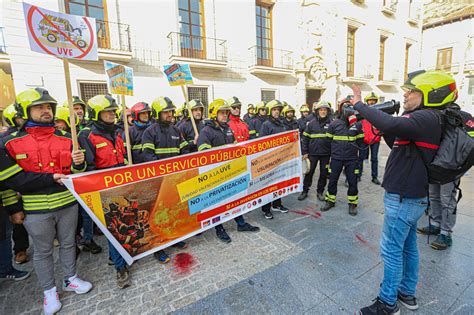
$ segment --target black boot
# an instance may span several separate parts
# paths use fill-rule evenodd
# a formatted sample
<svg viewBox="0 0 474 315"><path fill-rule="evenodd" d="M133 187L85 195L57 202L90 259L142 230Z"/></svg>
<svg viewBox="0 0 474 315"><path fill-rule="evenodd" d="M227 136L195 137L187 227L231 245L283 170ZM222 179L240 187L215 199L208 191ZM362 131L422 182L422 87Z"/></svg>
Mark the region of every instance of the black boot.
<svg viewBox="0 0 474 315"><path fill-rule="evenodd" d="M325 211L327 211L335 206L335 203L330 201L326 201L324 205L322 206L320 210L324 212Z"/></svg>
<svg viewBox="0 0 474 315"><path fill-rule="evenodd" d="M323 193L317 193L317 197L319 201L325 201L325 197Z"/></svg>
<svg viewBox="0 0 474 315"><path fill-rule="evenodd" d="M355 204L349 204L348 211L349 209L349 214L353 216L357 215L357 205Z"/></svg>
<svg viewBox="0 0 474 315"><path fill-rule="evenodd" d="M308 194L308 193L307 191L303 191L298 197L298 200L302 201L303 200L307 198Z"/></svg>

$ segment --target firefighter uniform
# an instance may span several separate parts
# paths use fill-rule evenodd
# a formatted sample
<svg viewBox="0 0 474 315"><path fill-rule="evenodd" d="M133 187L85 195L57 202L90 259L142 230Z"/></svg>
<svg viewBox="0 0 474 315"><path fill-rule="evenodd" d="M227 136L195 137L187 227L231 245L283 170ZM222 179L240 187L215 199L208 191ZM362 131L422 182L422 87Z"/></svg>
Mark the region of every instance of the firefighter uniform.
<svg viewBox="0 0 474 315"><path fill-rule="evenodd" d="M138 164L145 161L142 155L142 137L145 131L151 124L151 114L152 110L148 103L140 102L131 107L131 115L133 123L129 128L129 133L130 143L132 155L132 160L134 164ZM148 113L148 121L143 121L138 118L141 113ZM123 133L121 134L123 140L125 138L125 134Z"/></svg>
<svg viewBox="0 0 474 315"><path fill-rule="evenodd" d="M359 172L357 168L358 164L358 154L359 148L362 144L364 135L360 123L356 123L349 125L347 118L339 118L331 122L328 129L327 135L331 142L331 159L329 173L330 171L328 189L326 195L326 203L321 210L326 211L330 209L335 204L337 191L337 182L344 167L349 186L347 194L348 202L351 210L350 214L355 216L358 202L357 176Z"/></svg>
<svg viewBox="0 0 474 315"><path fill-rule="evenodd" d="M249 104L247 108L247 113L244 115L242 120L249 126L250 125L250 121L255 117L255 108L253 104ZM251 114L250 110L254 111Z"/></svg>
<svg viewBox="0 0 474 315"><path fill-rule="evenodd" d="M246 123L241 120L240 116L236 116L231 113L229 117L229 119L228 124L232 131L237 142L241 142L249 140L250 136L249 133L249 129ZM241 103L237 97L233 97L227 101L229 105L231 108L236 107L237 107L241 108L242 104Z"/></svg>
<svg viewBox="0 0 474 315"><path fill-rule="evenodd" d="M176 108L170 99L166 97L160 97L152 102L152 108L153 116L157 118L156 122L155 122L144 131L142 139L142 143L143 157L145 161L153 161L188 153L188 144L184 139L179 130L175 125L160 120L159 115L161 111L175 111Z"/></svg>
<svg viewBox="0 0 474 315"><path fill-rule="evenodd" d="M192 118L188 117L182 119L179 125L177 126L181 133L184 139L188 144L188 149L186 149L190 152L197 152L198 150L197 146L194 142L195 134L191 119ZM203 103L199 100L193 100L189 102L189 106L191 109L191 116L193 109L202 109L202 115L204 115L204 107ZM204 126L204 122L201 115L201 120L194 119L199 134Z"/></svg>
<svg viewBox="0 0 474 315"><path fill-rule="evenodd" d="M294 130L298 130L299 128L299 124L296 118L295 117L295 110L291 105L287 104L283 109L282 111L282 115L283 119L282 120L284 127L286 131ZM293 117L288 119L287 114L288 112L293 112Z"/></svg>
<svg viewBox="0 0 474 315"><path fill-rule="evenodd" d="M261 113L261 111L266 111L266 107L264 102L261 102L256 105L256 110L255 117L254 117L250 120L249 127L249 133L250 139L254 139L259 137L259 132L262 125L267 119L267 118L266 114Z"/></svg>

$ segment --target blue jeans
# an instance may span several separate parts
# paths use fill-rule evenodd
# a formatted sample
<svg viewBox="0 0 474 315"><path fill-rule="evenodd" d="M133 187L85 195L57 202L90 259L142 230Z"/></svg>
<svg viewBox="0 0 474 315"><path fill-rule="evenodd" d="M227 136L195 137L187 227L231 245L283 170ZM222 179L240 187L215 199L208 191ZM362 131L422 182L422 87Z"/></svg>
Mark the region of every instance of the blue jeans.
<svg viewBox="0 0 474 315"><path fill-rule="evenodd" d="M114 264L117 271L125 267L126 263L122 256L120 254L111 243L109 240L108 244L109 250L109 255Z"/></svg>
<svg viewBox="0 0 474 315"><path fill-rule="evenodd" d="M11 240L12 232L12 226L9 220L9 217L4 209L0 209L0 274L5 274L9 272L13 269L12 260L12 244Z"/></svg>
<svg viewBox="0 0 474 315"><path fill-rule="evenodd" d="M380 144L380 142L377 142L370 145L370 148L368 144L364 143L359 151L359 164L360 176L362 176L363 168L363 161L369 158L369 148L370 150L371 170L371 174L373 179L378 177L378 155Z"/></svg>
<svg viewBox="0 0 474 315"><path fill-rule="evenodd" d="M397 299L397 293L400 292L406 295L415 296L418 279L419 263L419 256L416 239L416 230L418 221L428 207L428 198L404 198L400 202L400 195L385 192L384 200L385 212L382 236L380 241L381 253L384 264L384 278L381 285L379 297L383 302L392 305L396 303Z"/></svg>
<svg viewBox="0 0 474 315"><path fill-rule="evenodd" d="M92 241L93 239L93 235L94 223L93 221L85 210L79 204L79 210L82 217L83 223L83 237L84 241Z"/></svg>

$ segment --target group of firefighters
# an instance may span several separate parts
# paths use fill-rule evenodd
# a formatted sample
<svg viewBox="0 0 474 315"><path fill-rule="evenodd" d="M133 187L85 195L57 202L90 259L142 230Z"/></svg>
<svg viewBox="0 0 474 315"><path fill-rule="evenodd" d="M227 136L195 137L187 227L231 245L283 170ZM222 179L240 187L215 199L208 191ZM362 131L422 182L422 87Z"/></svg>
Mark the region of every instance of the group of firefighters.
<svg viewBox="0 0 474 315"><path fill-rule="evenodd" d="M102 248L93 241L94 230L93 222L61 182L68 174L125 166L128 162L122 119L126 119L130 123L129 134L133 163L142 163L199 151L291 130L300 130L303 158L310 161L309 171L305 174L303 191L297 198L301 201L307 198L318 162L321 170L316 189L318 199L324 202L320 211L326 211L335 206L338 181L343 168L346 176L348 211L350 215L357 215L358 189L364 159L368 157L369 149L372 156L372 183L379 185L377 157L381 133L366 121L359 122L355 116L345 116L341 108L352 101L349 96L339 102L335 114L330 102L322 100L313 104L313 112L306 104L300 107L301 118L296 119L296 110L292 105L278 100L249 104L247 114L241 119L242 102L236 97L213 100L208 107L208 119L204 119L205 106L200 99L193 99L180 111L168 97L158 97L151 104L140 102L134 105L129 112L121 113L115 99L109 95L97 95L85 102L77 97L73 98L79 149L72 151L73 143L70 136L69 110L66 104L61 107L46 89L34 88L18 93L15 103L4 109L4 116L10 127L1 135L0 152L0 187L3 206L1 217L14 223L13 233L15 261L21 263L27 261L28 235L32 238L34 249L34 266L40 283L44 290L44 310L46 314L55 314L61 307L54 279L53 243L57 239L61 265L64 272L63 290L83 294L91 290L92 284L79 278L76 272L76 257L79 252L76 242L86 251L98 254ZM130 230L130 224L114 215L120 211L118 203L111 203L106 210L106 222L109 230L125 246L133 247L128 236L141 234L139 229ZM17 270L11 265L12 255L9 231L2 231L0 277L21 280L27 278L30 273ZM109 241L109 263L115 266L117 273L117 287L124 288L131 284L127 263ZM278 199L261 207L265 219L273 219L273 211L288 213L288 209ZM259 228L246 222L242 215L235 218L238 232L258 232ZM221 224L214 229L219 240L230 244L231 238ZM160 263L166 263L171 259L163 250L154 254ZM364 100L368 105L376 104L380 98L371 92ZM174 245L179 248L187 248L184 241ZM131 214L137 215L136 205L130 207ZM191 115L198 133L194 129Z"/></svg>

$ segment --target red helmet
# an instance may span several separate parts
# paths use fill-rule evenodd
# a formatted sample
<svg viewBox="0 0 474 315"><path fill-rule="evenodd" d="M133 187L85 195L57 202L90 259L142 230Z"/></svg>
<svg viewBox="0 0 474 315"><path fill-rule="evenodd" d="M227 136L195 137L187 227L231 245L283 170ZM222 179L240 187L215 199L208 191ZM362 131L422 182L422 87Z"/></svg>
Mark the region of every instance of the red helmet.
<svg viewBox="0 0 474 315"><path fill-rule="evenodd" d="M138 102L140 103L136 103L131 109L131 114L133 121L138 121L138 117L140 113L147 112L152 112L152 110L148 103L144 102Z"/></svg>

